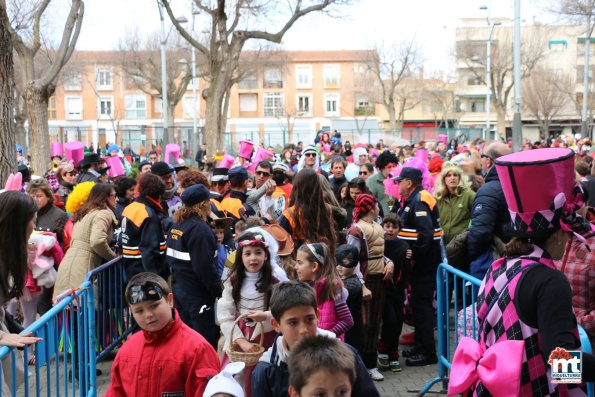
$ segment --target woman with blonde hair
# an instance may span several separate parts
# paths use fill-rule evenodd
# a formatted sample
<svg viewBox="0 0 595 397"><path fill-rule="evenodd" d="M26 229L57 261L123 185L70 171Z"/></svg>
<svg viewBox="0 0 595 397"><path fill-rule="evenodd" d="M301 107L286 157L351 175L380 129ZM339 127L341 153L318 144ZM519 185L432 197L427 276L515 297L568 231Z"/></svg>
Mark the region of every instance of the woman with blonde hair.
<svg viewBox="0 0 595 397"><path fill-rule="evenodd" d="M457 235L466 230L469 225L475 194L471 189L467 178L462 169L450 162L444 162L442 170L436 181L435 194L438 203L440 218L440 223L444 233L444 244L446 245Z"/></svg>

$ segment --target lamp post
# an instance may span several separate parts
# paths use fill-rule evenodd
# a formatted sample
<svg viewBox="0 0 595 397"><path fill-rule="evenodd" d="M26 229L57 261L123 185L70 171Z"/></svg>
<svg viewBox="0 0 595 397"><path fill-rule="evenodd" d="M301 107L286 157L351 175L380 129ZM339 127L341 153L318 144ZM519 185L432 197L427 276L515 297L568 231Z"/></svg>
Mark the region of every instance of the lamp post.
<svg viewBox="0 0 595 397"><path fill-rule="evenodd" d="M487 17L486 17L488 29L487 50L486 59L486 79L485 77L487 93L486 94L486 102L485 106L486 112L486 132L484 138L490 139L489 135L491 120L490 109L491 111L491 47L492 37L495 26L501 25L501 22L493 22L490 16L490 8L488 2L488 6L481 6L480 10L487 10ZM494 135L494 139L498 138L497 137L497 129Z"/></svg>
<svg viewBox="0 0 595 397"><path fill-rule="evenodd" d="M514 92L515 98L514 105L513 126L512 133L513 151L518 151L521 149L522 135L521 104L521 48L520 37L521 33L520 18L521 9L520 6L520 0L514 0L514 34L513 57L514 83Z"/></svg>
<svg viewBox="0 0 595 397"><path fill-rule="evenodd" d="M157 3L160 16L160 33L161 39L160 43L161 57L161 64L162 68L161 72L162 84L162 103L163 125L163 146L169 143L168 135L169 123L169 119L168 110L169 108L167 86L167 68L166 47L169 31L166 35L165 28L165 22L163 6L159 0L157 0ZM188 19L181 17L176 20L181 23L186 23Z"/></svg>
<svg viewBox="0 0 595 397"><path fill-rule="evenodd" d="M199 113L198 104L197 90L196 61L196 48L193 46L191 46L192 77L193 87L192 89L193 93L193 135L195 139L198 138L198 145L202 144L202 137L198 137L198 127L197 118ZM195 7L195 3L193 2L191 3L192 9L192 33L193 39L195 36L195 17L198 12Z"/></svg>

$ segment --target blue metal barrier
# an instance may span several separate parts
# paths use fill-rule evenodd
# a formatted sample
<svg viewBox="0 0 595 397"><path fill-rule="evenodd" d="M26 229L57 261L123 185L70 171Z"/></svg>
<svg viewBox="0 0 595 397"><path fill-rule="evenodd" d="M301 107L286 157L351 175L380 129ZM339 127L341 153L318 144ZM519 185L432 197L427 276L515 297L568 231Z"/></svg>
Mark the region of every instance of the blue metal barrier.
<svg viewBox="0 0 595 397"><path fill-rule="evenodd" d="M451 335L450 314L452 308L454 315L454 346L458 345L459 326L456 315L461 311L465 314L465 309L469 306L475 307L477 292L482 281L445 263L441 263L437 271L437 300L438 352L438 376L426 383L418 395L423 395L429 391L434 384L442 381L443 393L448 389L448 371L451 366ZM478 334L475 310L470 319L463 315L462 322L463 328L471 327L472 335L477 340ZM451 297L454 297L453 302L451 305Z"/></svg>
<svg viewBox="0 0 595 397"><path fill-rule="evenodd" d="M65 292L57 304L24 331L23 334L32 333L36 336L43 337L42 341L33 346L27 346L21 350L4 346L0 350L1 369L0 374L0 384L6 384L7 390L13 397L34 395L59 396L93 396L96 389L95 360L89 353L89 341L93 339L92 329L87 326L94 314L91 285L86 281L78 290ZM36 357L36 363L32 371L27 364L34 353ZM45 371L45 385L41 376Z"/></svg>
<svg viewBox="0 0 595 397"><path fill-rule="evenodd" d="M443 263L438 266L437 277L437 291L438 357L438 376L426 383L418 395L423 396L438 382L442 382L442 388L441 393L446 393L448 386L448 372L451 367L451 362L454 348L451 352L451 335L450 314L452 308L454 326L452 330L455 349L458 344L460 334L464 335L467 330L471 331L469 336L477 340L479 339L477 319L475 310L470 310L471 317L465 309L469 306L475 307L477 292L481 284L480 280L447 264ZM583 352L592 353L591 346L588 336L583 328L578 326ZM594 383L587 383L588 397L595 397ZM462 321L463 330L458 329ZM459 312L461 312L462 318L458 319Z"/></svg>
<svg viewBox="0 0 595 397"><path fill-rule="evenodd" d="M114 351L131 332L131 315L124 297L124 289L126 285L126 281L123 263L120 256L87 273L85 280L93 285L93 296L96 297L95 302L95 315L93 320L96 339L94 343L96 347L96 361L98 362L105 358L110 352Z"/></svg>

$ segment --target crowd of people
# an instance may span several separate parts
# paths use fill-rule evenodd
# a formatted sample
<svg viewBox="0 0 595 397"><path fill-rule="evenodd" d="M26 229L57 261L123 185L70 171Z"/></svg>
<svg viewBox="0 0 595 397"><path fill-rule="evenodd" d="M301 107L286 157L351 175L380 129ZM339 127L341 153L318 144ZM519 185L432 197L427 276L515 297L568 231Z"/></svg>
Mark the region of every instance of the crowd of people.
<svg viewBox="0 0 595 397"><path fill-rule="evenodd" d="M595 170L589 141L560 139L525 144L520 152L512 153L509 143L465 142L440 135L434 140L400 147L381 140L376 145L343 141L339 132L320 131L311 145L300 142L278 149L243 140L232 152L208 155L203 145L197 154L195 167L183 162L179 146L157 147L139 157L111 143L102 152L84 151L83 145L52 146L52 161L43 176L29 170L21 148L17 160L19 173L11 175L0 198L0 297L3 304L0 345L21 346L39 340L6 327L21 315L25 328L48 310L63 291L80 287L87 272L120 254L127 283L124 295L133 315L135 332L118 350L112 369L108 396L169 395L218 396L302 396L311 394L378 396L374 381L383 381L383 371L402 372L404 366L424 366L436 363L435 320L436 271L443 261L483 280L477 300L481 352L503 341L524 341L519 363L518 395L554 395L579 388L551 382L549 356L554 349L580 350L577 327L579 323L595 343L595 257L590 253L594 243ZM489 395L495 386L478 379L460 381L464 351L473 348L466 339L454 355L452 393ZM583 353L583 382L595 379L595 356ZM404 322L414 327L414 332L403 334Z"/></svg>

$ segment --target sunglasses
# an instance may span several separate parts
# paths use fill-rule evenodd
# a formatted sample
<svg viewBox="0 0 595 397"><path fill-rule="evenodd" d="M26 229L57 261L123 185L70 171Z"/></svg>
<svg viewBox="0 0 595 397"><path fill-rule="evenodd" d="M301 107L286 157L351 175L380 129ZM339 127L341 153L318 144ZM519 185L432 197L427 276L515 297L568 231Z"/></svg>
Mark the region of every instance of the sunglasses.
<svg viewBox="0 0 595 397"><path fill-rule="evenodd" d="M152 283L148 283L141 286L137 285L130 287L127 294L127 299L129 304L135 304L146 301L158 301L162 299L164 295L163 291L160 286Z"/></svg>
<svg viewBox="0 0 595 397"><path fill-rule="evenodd" d="M308 152L310 153L305 153L304 156L307 157L316 157L316 153Z"/></svg>
<svg viewBox="0 0 595 397"><path fill-rule="evenodd" d="M360 171L359 174L360 175L368 175L368 172L364 171Z"/></svg>
<svg viewBox="0 0 595 397"><path fill-rule="evenodd" d="M267 177L271 176L271 174L265 171L256 171L256 174L262 177Z"/></svg>

